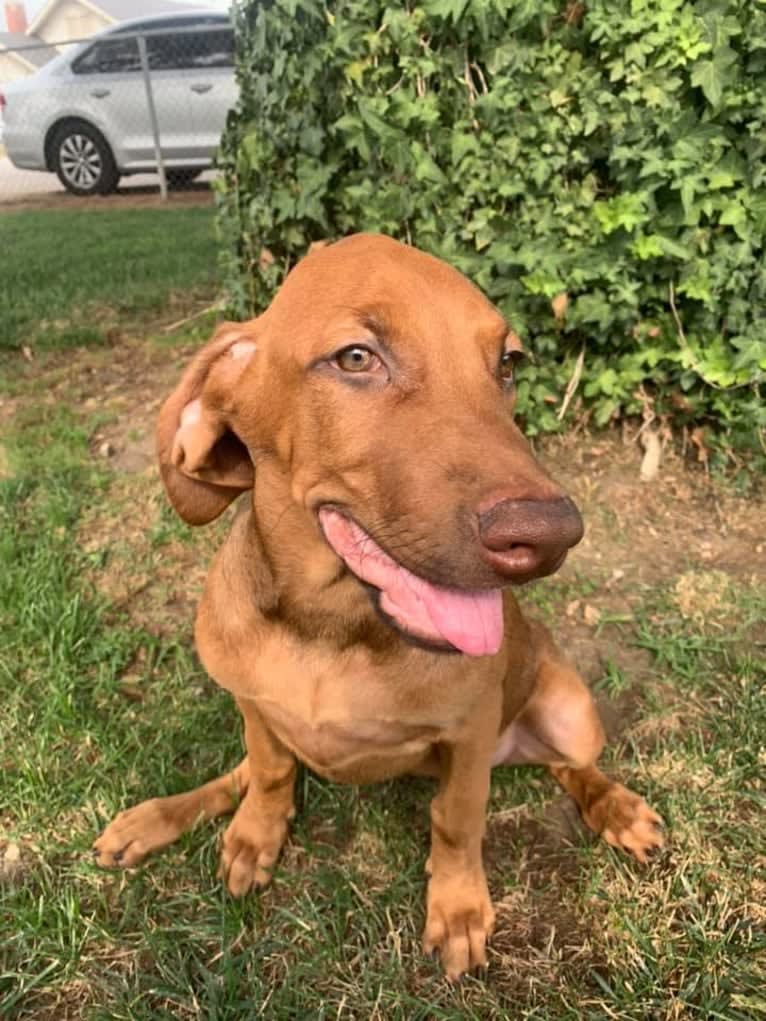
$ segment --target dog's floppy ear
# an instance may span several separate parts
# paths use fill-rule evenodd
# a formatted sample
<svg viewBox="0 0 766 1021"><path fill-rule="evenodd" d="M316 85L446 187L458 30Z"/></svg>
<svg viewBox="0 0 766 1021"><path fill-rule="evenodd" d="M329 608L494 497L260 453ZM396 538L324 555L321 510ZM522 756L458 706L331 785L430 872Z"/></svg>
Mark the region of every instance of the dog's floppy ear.
<svg viewBox="0 0 766 1021"><path fill-rule="evenodd" d="M240 493L253 487L254 469L247 448L230 428L229 420L234 388L256 351L254 321L246 323L225 322L219 326L213 338L195 357L184 373L179 384L160 409L156 437L161 476L171 502L181 517L190 524L201 525L213 521Z"/></svg>

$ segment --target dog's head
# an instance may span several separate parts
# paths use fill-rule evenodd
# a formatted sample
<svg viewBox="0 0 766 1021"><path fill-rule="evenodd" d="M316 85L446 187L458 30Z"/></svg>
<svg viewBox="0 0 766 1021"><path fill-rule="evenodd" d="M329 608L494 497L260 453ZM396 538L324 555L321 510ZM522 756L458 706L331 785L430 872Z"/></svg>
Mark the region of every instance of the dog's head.
<svg viewBox="0 0 766 1021"><path fill-rule="evenodd" d="M502 587L554 572L583 533L577 509L540 467L513 421L515 366L522 353L520 342L498 311L462 275L439 260L382 236L357 235L312 253L292 271L268 310L250 323L225 323L195 359L162 409L158 427L158 449L163 480L176 510L193 525L211 521L240 493L255 486L255 514L273 504L268 531L275 547L301 539L292 569L326 585L350 575L368 589L380 614L406 635L429 645L480 655L495 653L502 643Z"/></svg>

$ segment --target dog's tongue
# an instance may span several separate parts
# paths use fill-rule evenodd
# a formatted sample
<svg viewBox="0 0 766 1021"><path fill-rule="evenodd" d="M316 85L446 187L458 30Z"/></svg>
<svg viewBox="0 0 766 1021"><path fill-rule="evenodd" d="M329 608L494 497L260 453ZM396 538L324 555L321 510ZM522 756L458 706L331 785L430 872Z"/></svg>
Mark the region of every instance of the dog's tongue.
<svg viewBox="0 0 766 1021"><path fill-rule="evenodd" d="M332 548L358 578L380 590L380 608L408 633L426 640L447 642L465 654L474 656L493 655L501 648L503 634L502 596L500 590L478 591L460 591L432 585L395 562L361 527L339 513L328 508L322 508L319 515L324 534Z"/></svg>

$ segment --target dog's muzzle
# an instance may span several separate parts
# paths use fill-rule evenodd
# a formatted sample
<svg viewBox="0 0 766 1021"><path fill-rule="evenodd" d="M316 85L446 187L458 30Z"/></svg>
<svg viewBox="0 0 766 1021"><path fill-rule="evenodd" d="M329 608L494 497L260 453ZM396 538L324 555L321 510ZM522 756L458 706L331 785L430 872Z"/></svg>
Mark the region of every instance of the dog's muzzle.
<svg viewBox="0 0 766 1021"><path fill-rule="evenodd" d="M574 503L567 496L551 500L530 500L504 499L479 515L479 532L483 559L503 578L520 583L552 573L561 566L568 550L580 541L584 533L583 521Z"/></svg>

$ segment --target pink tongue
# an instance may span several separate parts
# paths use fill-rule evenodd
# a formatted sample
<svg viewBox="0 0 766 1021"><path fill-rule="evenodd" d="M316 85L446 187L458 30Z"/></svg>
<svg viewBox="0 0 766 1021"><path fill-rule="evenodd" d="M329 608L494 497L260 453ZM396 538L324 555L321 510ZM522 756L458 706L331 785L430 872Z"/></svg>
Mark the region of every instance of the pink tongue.
<svg viewBox="0 0 766 1021"><path fill-rule="evenodd" d="M501 647L503 635L502 595L499 590L467 592L438 587L413 574L390 558L361 527L335 511L323 507L319 514L325 536L336 553L357 577L379 589L381 609L413 636L433 641L446 641L467 655L478 656L496 654Z"/></svg>

